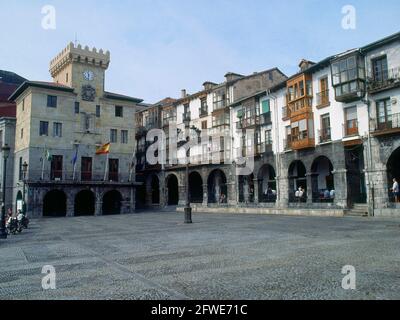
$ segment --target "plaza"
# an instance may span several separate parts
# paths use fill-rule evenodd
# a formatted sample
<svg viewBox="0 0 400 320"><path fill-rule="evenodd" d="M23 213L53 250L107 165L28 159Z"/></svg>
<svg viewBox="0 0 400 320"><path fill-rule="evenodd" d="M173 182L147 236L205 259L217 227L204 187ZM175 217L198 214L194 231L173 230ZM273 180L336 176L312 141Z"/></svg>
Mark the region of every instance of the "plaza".
<svg viewBox="0 0 400 320"><path fill-rule="evenodd" d="M400 259L400 218L386 218L277 216L242 214L194 213L193 224L183 224L183 215L170 210L159 212L146 211L129 215L33 219L29 229L20 234L0 241L0 299L150 299L345 299L400 299L399 265ZM341 269L348 264L356 268L356 290L343 290ZM42 290L42 268L46 265L53 265L56 271L56 290Z"/></svg>

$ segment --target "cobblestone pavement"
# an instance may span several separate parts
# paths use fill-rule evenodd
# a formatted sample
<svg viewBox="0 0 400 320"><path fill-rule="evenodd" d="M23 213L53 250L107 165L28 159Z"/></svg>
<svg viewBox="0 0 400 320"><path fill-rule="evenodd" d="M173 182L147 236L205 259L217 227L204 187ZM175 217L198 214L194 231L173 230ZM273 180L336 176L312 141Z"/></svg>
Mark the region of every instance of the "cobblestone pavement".
<svg viewBox="0 0 400 320"><path fill-rule="evenodd" d="M144 213L132 215L101 217L46 219L33 221L30 229L5 241L0 240L0 298L25 299L400 299L400 220L390 219L297 217L242 215L196 214L192 225L183 225L183 215L175 213ZM344 265L353 265L357 272L357 290L347 291L341 288L343 276L340 271ZM41 270L44 265L53 265L56 270L56 290L43 290L41 286L42 275Z"/></svg>

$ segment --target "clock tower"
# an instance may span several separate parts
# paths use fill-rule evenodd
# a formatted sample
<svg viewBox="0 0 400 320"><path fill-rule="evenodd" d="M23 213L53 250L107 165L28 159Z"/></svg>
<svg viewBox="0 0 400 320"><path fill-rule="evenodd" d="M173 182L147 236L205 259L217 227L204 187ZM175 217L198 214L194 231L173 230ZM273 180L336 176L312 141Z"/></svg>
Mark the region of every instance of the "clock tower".
<svg viewBox="0 0 400 320"><path fill-rule="evenodd" d="M97 102L99 98L103 96L104 92L105 72L110 64L110 51L104 52L101 48L98 52L96 48L90 49L87 45L84 49L80 44L76 46L71 42L68 46L53 59L50 64L50 72L54 82L74 88L81 101Z"/></svg>

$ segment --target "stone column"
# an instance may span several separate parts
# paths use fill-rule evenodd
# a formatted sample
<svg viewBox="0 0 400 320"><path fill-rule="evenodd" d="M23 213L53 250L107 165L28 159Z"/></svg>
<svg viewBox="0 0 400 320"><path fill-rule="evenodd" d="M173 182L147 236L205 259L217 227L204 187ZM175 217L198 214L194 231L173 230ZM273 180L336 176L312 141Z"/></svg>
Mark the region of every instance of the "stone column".
<svg viewBox="0 0 400 320"><path fill-rule="evenodd" d="M66 216L69 217L74 217L74 201L73 197L72 192L68 190L68 191L65 192L67 197L67 211Z"/></svg>
<svg viewBox="0 0 400 320"><path fill-rule="evenodd" d="M306 174L307 184L307 204L310 204L310 206L313 202L312 195L313 197L312 183L312 179L313 173L308 173Z"/></svg>
<svg viewBox="0 0 400 320"><path fill-rule="evenodd" d="M387 172L386 166L380 163L375 165L374 171L366 171L366 178L368 197L368 202L372 209L372 205L376 209L384 209L389 207L389 190L392 184L392 181L388 181ZM369 181L372 183L369 185Z"/></svg>
<svg viewBox="0 0 400 320"><path fill-rule="evenodd" d="M186 186L184 185L180 185L178 186L179 192L179 200L178 205L181 206L185 206L186 198Z"/></svg>
<svg viewBox="0 0 400 320"><path fill-rule="evenodd" d="M254 185L254 203L257 204L259 203L259 183L258 179L255 178L253 181Z"/></svg>
<svg viewBox="0 0 400 320"><path fill-rule="evenodd" d="M102 201L101 192L98 190L96 190L95 193L95 216L101 216L102 214Z"/></svg>
<svg viewBox="0 0 400 320"><path fill-rule="evenodd" d="M277 206L280 208L287 208L289 203L289 179L287 175L283 175L281 176L277 176L276 179L278 188L277 192L278 192L277 196L278 196L277 202Z"/></svg>
<svg viewBox="0 0 400 320"><path fill-rule="evenodd" d="M207 184L203 184L203 206L207 207L208 205L208 186Z"/></svg>
<svg viewBox="0 0 400 320"><path fill-rule="evenodd" d="M228 197L227 201L229 205L235 206L238 204L237 200L236 185L234 181L229 181L231 182L227 183Z"/></svg>
<svg viewBox="0 0 400 320"><path fill-rule="evenodd" d="M135 204L136 200L135 187L132 187L130 190L130 213L134 213L135 211Z"/></svg>
<svg viewBox="0 0 400 320"><path fill-rule="evenodd" d="M347 170L345 169L338 169L333 171L334 179L335 195L334 204L339 207L345 209L348 207L347 195L348 197L347 190Z"/></svg>

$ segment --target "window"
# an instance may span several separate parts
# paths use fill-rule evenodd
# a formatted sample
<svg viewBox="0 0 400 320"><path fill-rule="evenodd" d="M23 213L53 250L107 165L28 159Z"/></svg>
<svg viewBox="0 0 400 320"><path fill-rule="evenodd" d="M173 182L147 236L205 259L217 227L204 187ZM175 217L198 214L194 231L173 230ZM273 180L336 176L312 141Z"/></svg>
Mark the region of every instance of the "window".
<svg viewBox="0 0 400 320"><path fill-rule="evenodd" d="M207 121L203 121L202 120L201 125L202 130L207 130Z"/></svg>
<svg viewBox="0 0 400 320"><path fill-rule="evenodd" d="M66 73L66 83L68 83L69 79L69 75L70 74Z"/></svg>
<svg viewBox="0 0 400 320"><path fill-rule="evenodd" d="M321 116L321 123L320 142L326 142L331 140L331 133L330 120L330 116L329 114L325 114Z"/></svg>
<svg viewBox="0 0 400 320"><path fill-rule="evenodd" d="M200 104L201 103L200 111L200 115L207 115L208 111L207 99L205 98L201 98Z"/></svg>
<svg viewBox="0 0 400 320"><path fill-rule="evenodd" d="M3 132L4 131L0 130L0 148L3 147Z"/></svg>
<svg viewBox="0 0 400 320"><path fill-rule="evenodd" d="M101 109L100 105L96 105L96 117L100 117L101 113Z"/></svg>
<svg viewBox="0 0 400 320"><path fill-rule="evenodd" d="M267 100L262 101L262 114L269 113L270 111L270 101L269 99Z"/></svg>
<svg viewBox="0 0 400 320"><path fill-rule="evenodd" d="M382 82L387 80L388 78L388 68L387 57L385 56L373 60L372 62L373 68L373 76L375 81L377 81Z"/></svg>
<svg viewBox="0 0 400 320"><path fill-rule="evenodd" d="M127 144L128 142L128 130L121 130L121 143L123 144Z"/></svg>
<svg viewBox="0 0 400 320"><path fill-rule="evenodd" d="M265 132L265 144L268 145L272 145L272 133L271 129L267 130Z"/></svg>
<svg viewBox="0 0 400 320"><path fill-rule="evenodd" d="M49 122L45 121L40 121L40 128L39 128L40 130L39 135L42 136L48 136L48 132Z"/></svg>
<svg viewBox="0 0 400 320"><path fill-rule="evenodd" d="M80 103L79 102L75 102L75 106L74 110L75 114L79 114L80 112Z"/></svg>
<svg viewBox="0 0 400 320"><path fill-rule="evenodd" d="M346 136L359 134L358 133L358 129L357 114L357 108L355 105L354 107L350 107L345 109L345 134Z"/></svg>
<svg viewBox="0 0 400 320"><path fill-rule="evenodd" d="M62 123L54 122L53 125L53 137L62 137Z"/></svg>
<svg viewBox="0 0 400 320"><path fill-rule="evenodd" d="M57 108L57 97L55 96L48 95L47 98L47 107L53 108Z"/></svg>
<svg viewBox="0 0 400 320"><path fill-rule="evenodd" d="M52 156L51 167L51 180L60 180L62 179L63 171L63 156L61 155L54 155Z"/></svg>
<svg viewBox="0 0 400 320"><path fill-rule="evenodd" d="M360 56L354 56L347 57L333 63L331 68L332 72L332 84L335 88L336 97L339 97L345 95L357 93L360 91L361 93L365 92L365 74L364 59Z"/></svg>
<svg viewBox="0 0 400 320"><path fill-rule="evenodd" d="M229 113L226 113L224 112L218 115L213 116L213 124L212 122L213 127L216 127L224 125L229 125L230 116Z"/></svg>
<svg viewBox="0 0 400 320"><path fill-rule="evenodd" d="M25 97L22 101L22 111L26 110L25 109Z"/></svg>
<svg viewBox="0 0 400 320"><path fill-rule="evenodd" d="M123 117L123 107L121 106L115 106L115 117Z"/></svg>
<svg viewBox="0 0 400 320"><path fill-rule="evenodd" d="M21 156L19 159L19 181L22 181L23 179L23 160Z"/></svg>
<svg viewBox="0 0 400 320"><path fill-rule="evenodd" d="M23 130L23 127L20 131L20 139L23 139L24 128Z"/></svg>
<svg viewBox="0 0 400 320"><path fill-rule="evenodd" d="M229 99L227 98L225 88L223 89L221 89L213 93L213 100L214 110L216 110L224 108L227 105L225 104L229 104Z"/></svg>
<svg viewBox="0 0 400 320"><path fill-rule="evenodd" d="M119 166L119 160L117 159L109 159L109 180L112 181L116 181L116 183L119 179L118 180Z"/></svg>
<svg viewBox="0 0 400 320"><path fill-rule="evenodd" d="M111 129L110 132L110 142L113 143L117 143L117 129Z"/></svg>
<svg viewBox="0 0 400 320"><path fill-rule="evenodd" d="M381 128L383 124L387 124L391 122L392 120L392 111L391 100L390 98L382 100L376 102L377 109L377 113L378 123Z"/></svg>
<svg viewBox="0 0 400 320"><path fill-rule="evenodd" d="M81 180L84 181L90 181L92 178L92 158L90 157L82 157L81 160Z"/></svg>

